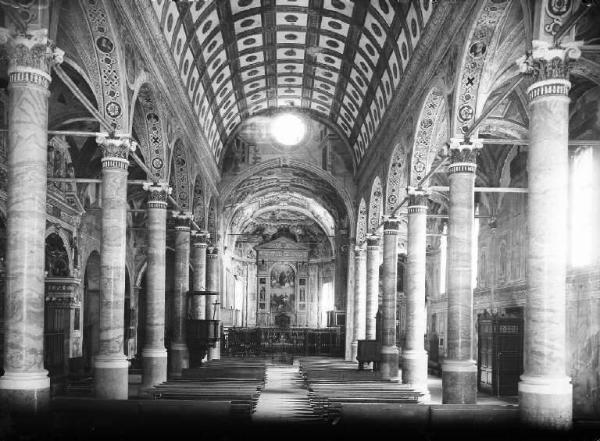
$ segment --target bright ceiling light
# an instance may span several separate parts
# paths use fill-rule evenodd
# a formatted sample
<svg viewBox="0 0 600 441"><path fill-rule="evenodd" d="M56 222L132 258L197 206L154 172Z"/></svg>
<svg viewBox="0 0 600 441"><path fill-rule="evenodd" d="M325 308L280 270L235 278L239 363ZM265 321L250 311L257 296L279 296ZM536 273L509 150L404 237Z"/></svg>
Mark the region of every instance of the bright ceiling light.
<svg viewBox="0 0 600 441"><path fill-rule="evenodd" d="M274 118L271 123L270 127L273 138L279 143L286 146L293 146L299 144L304 139L306 132L306 125L302 118L296 115L289 113L284 113Z"/></svg>

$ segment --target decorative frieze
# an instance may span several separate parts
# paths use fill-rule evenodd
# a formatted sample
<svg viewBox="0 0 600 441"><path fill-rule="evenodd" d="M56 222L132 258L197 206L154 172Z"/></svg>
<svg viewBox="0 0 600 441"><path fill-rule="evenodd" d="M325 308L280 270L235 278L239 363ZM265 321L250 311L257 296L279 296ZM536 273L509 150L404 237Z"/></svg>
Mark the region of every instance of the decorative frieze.
<svg viewBox="0 0 600 441"><path fill-rule="evenodd" d="M73 278L53 277L47 277L45 280L45 300L47 305L57 307L72 308L80 306L81 302L79 291L80 279Z"/></svg>

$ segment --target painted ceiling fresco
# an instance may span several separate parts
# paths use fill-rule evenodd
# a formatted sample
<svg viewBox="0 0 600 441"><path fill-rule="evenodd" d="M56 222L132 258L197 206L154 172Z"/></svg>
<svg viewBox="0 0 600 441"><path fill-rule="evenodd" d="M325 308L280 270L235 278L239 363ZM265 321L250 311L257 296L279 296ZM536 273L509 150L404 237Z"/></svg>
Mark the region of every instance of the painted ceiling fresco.
<svg viewBox="0 0 600 441"><path fill-rule="evenodd" d="M337 126L352 146L356 163L364 156L383 119L409 60L432 13L433 5L430 0L375 0L371 1L327 0L248 0L182 1L152 0L153 7L191 102L217 162L221 159L223 149L238 125L251 116L282 108L294 108L329 121Z"/></svg>

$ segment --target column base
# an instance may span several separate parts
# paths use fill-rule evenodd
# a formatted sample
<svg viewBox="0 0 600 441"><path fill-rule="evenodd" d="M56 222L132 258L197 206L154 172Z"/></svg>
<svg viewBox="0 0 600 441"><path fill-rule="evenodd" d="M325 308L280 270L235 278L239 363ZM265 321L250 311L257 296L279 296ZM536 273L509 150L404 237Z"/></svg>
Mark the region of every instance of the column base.
<svg viewBox="0 0 600 441"><path fill-rule="evenodd" d="M569 430L572 426L572 386L570 377L537 377L522 375L518 386L519 396L519 411L522 424L536 429L563 430Z"/></svg>
<svg viewBox="0 0 600 441"><path fill-rule="evenodd" d="M143 369L142 374L142 388L149 388L161 383L167 381L167 353L166 349L142 349L142 365Z"/></svg>
<svg viewBox="0 0 600 441"><path fill-rule="evenodd" d="M0 378L0 402L7 403L9 412L13 414L38 414L48 411L50 400L50 379L46 370L31 373L7 372Z"/></svg>
<svg viewBox="0 0 600 441"><path fill-rule="evenodd" d="M461 361L455 360L445 360L442 365L442 404L476 404L477 400L477 368L476 363L472 360Z"/></svg>
<svg viewBox="0 0 600 441"><path fill-rule="evenodd" d="M381 351L381 361L379 365L379 370L380 370L382 379L386 380L395 381L399 381L399 354L397 346L382 346Z"/></svg>
<svg viewBox="0 0 600 441"><path fill-rule="evenodd" d="M213 360L219 360L221 357L221 351L220 344L221 346L220 340L216 340L215 347L209 347L208 350L207 359L208 361Z"/></svg>
<svg viewBox="0 0 600 441"><path fill-rule="evenodd" d="M428 355L426 351L422 350L404 350L402 353L402 383L410 385L415 389L423 393L429 395L427 386L428 368Z"/></svg>
<svg viewBox="0 0 600 441"><path fill-rule="evenodd" d="M170 351L170 364L169 375L175 377L180 377L183 370L189 368L189 352L186 344L176 343L171 344Z"/></svg>
<svg viewBox="0 0 600 441"><path fill-rule="evenodd" d="M128 400L128 373L129 363L124 355L118 358L99 355L95 357L94 366L95 392L96 398L105 399L111 399Z"/></svg>
<svg viewBox="0 0 600 441"><path fill-rule="evenodd" d="M351 343L350 360L350 361L355 362L357 362L358 342L357 340L353 340Z"/></svg>

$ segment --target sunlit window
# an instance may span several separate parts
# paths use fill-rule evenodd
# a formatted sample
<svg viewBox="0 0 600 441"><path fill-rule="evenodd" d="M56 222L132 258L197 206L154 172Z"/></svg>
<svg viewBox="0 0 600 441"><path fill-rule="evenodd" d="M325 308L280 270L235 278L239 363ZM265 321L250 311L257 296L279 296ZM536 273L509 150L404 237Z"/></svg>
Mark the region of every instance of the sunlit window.
<svg viewBox="0 0 600 441"><path fill-rule="evenodd" d="M570 202L570 265L577 267L591 264L593 259L594 242L592 239L595 233L595 202L594 182L593 149L588 146L577 150L572 160Z"/></svg>
<svg viewBox="0 0 600 441"><path fill-rule="evenodd" d="M296 115L289 113L285 113L275 117L272 121L270 127L271 133L274 139L279 143L286 146L293 146L299 144L304 139L306 132L306 125L302 118Z"/></svg>
<svg viewBox="0 0 600 441"><path fill-rule="evenodd" d="M327 323L327 311L333 311L335 305L334 301L333 282L327 282L323 284L321 293L320 304L321 318L320 316L321 323Z"/></svg>

